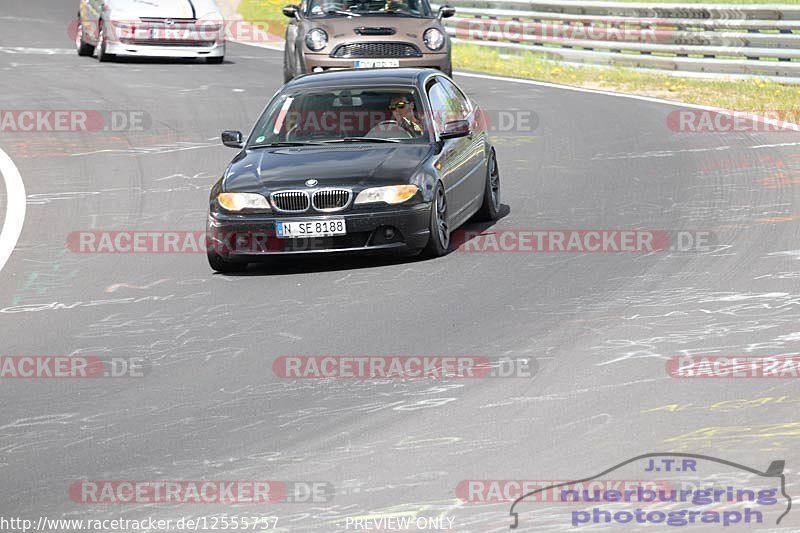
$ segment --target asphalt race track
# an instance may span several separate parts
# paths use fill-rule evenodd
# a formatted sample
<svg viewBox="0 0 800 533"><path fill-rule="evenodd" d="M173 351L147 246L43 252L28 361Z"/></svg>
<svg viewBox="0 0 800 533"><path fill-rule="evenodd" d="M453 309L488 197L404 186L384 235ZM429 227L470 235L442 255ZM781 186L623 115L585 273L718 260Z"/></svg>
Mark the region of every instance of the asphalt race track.
<svg viewBox="0 0 800 533"><path fill-rule="evenodd" d="M27 192L27 212L21 238L0 275L0 355L92 355L147 360L146 376L127 379L2 379L0 392L0 515L32 518L176 518L219 515L276 516L283 531L348 531L346 518L372 516L450 517L455 532L508 531L510 502L470 503L455 496L461 480L572 480L599 472L638 454L661 451L707 454L764 470L775 459L786 460L787 491L799 494L800 391L794 379L675 379L665 372L666 359L678 355L797 355L800 338L800 133L687 134L670 131L665 118L675 107L663 103L455 74L456 81L488 111L533 111L537 127L495 132L505 216L494 225L467 229L656 229L712 232L715 244L710 250L652 253L467 253L460 249L434 261L375 258L286 259L232 276L213 274L203 254L79 254L66 247L69 233L90 230L204 230L208 192L235 153L218 142L222 129L248 130L281 81L281 52L230 43L225 65L163 60L104 63L78 57L68 36L75 0L4 0L0 9L0 109L57 109L141 111L147 119L144 131L73 133L0 131L0 146L17 165ZM539 368L533 378L436 380L280 379L271 364L280 355L468 355L535 357ZM323 481L336 489L331 501L228 506L219 504L88 504L71 501L68 489L76 480L207 480ZM568 531L571 524L523 521L522 530ZM799 530L800 519L790 514L779 530ZM3 187L0 211L8 208Z"/></svg>

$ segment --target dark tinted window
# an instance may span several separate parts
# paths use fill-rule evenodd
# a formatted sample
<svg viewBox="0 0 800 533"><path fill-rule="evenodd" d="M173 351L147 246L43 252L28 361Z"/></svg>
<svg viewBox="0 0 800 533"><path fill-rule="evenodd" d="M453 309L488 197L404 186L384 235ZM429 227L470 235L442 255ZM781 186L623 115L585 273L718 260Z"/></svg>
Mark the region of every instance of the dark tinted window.
<svg viewBox="0 0 800 533"><path fill-rule="evenodd" d="M307 13L312 17L341 16L346 13L352 13L364 15L389 15L423 17L431 17L431 11L427 0L309 0Z"/></svg>

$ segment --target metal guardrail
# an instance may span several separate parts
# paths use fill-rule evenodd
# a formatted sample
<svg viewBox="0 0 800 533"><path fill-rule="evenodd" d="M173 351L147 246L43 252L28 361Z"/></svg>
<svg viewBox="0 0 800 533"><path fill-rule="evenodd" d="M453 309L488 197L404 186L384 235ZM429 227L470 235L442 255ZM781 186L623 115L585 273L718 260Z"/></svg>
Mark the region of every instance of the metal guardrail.
<svg viewBox="0 0 800 533"><path fill-rule="evenodd" d="M800 5L751 5L618 3L595 1L580 2L571 0L450 0L446 3L456 8L456 16L444 20L448 33L457 41L498 48L539 52L549 59L569 62L657 69L712 76L725 75L764 77L800 83Z"/></svg>

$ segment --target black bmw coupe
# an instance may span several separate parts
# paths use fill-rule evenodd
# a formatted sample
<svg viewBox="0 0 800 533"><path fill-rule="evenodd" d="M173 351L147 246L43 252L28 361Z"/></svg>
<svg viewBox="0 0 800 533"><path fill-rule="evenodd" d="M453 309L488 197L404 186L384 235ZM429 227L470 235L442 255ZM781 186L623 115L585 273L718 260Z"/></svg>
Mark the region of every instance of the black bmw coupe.
<svg viewBox="0 0 800 533"><path fill-rule="evenodd" d="M335 71L298 77L275 94L247 138L237 131L224 131L222 143L240 150L218 182L212 187L206 239L209 263L215 271L230 272L244 269L248 263L279 254L350 253L391 251L411 255L423 252L431 256L441 256L449 250L451 232L469 219L494 220L500 208L500 183L496 155L488 136L483 111L446 76L433 69L378 69L351 71Z"/></svg>

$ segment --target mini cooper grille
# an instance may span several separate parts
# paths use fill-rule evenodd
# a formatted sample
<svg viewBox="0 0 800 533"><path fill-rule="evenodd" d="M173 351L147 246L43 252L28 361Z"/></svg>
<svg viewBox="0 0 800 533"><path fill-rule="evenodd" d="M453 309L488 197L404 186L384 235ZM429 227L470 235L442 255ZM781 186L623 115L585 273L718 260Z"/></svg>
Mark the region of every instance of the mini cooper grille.
<svg viewBox="0 0 800 533"><path fill-rule="evenodd" d="M312 203L315 209L320 210L334 210L346 207L350 200L351 194L350 190L340 189L329 189L315 192L312 198Z"/></svg>
<svg viewBox="0 0 800 533"><path fill-rule="evenodd" d="M331 56L337 58L384 58L407 57L421 57L422 55L419 50L415 45L407 43L379 43L368 42L364 43L355 43L340 45L332 52Z"/></svg>
<svg viewBox="0 0 800 533"><path fill-rule="evenodd" d="M307 193L298 191L277 192L272 195L273 201L278 210L286 212L303 212L309 209L309 197Z"/></svg>

